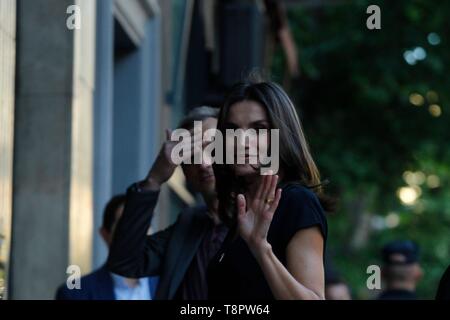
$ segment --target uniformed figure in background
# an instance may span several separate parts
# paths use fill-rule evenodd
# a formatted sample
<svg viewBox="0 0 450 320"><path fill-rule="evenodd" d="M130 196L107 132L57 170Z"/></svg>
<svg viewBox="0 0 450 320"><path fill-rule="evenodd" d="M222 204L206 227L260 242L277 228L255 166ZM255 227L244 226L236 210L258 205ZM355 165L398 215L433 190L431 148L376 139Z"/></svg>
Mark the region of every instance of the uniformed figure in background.
<svg viewBox="0 0 450 320"><path fill-rule="evenodd" d="M389 243L383 247L382 254L383 261L382 274L383 280L384 280L382 293L378 296L377 300L413 300L417 299L416 292L416 287L423 275L423 271L419 263L419 249L417 244L412 241L406 240L402 241L394 241Z"/></svg>

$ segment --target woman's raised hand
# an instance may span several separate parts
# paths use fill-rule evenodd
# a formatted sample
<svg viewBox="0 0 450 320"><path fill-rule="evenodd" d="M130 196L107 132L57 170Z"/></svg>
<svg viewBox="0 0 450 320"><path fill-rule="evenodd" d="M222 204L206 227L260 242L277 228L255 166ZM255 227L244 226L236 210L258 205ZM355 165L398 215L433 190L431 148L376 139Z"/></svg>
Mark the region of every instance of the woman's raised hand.
<svg viewBox="0 0 450 320"><path fill-rule="evenodd" d="M253 254L257 255L262 250L270 246L267 240L267 235L274 213L278 206L282 190L277 188L278 179L278 175L272 175L269 171L269 175L262 176L260 184L256 186L257 190L253 197L254 198L246 197L242 194L238 194L237 199L238 223L238 229L241 236L247 243Z"/></svg>

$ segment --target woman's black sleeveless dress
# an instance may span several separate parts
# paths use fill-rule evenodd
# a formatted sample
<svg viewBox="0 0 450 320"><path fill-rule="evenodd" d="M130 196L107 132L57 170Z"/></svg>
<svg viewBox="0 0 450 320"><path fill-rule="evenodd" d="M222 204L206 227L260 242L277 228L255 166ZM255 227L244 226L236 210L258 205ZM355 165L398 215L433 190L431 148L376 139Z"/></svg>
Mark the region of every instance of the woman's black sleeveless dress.
<svg viewBox="0 0 450 320"><path fill-rule="evenodd" d="M262 271L244 240L239 236L233 240L230 234L225 241L222 248L209 264L208 271L208 295L210 300L225 299L241 299L270 300L274 298ZM315 226L319 228L324 238L324 247L327 239L327 223L324 211L316 195L311 190L298 184L289 184L283 188L282 196L278 207L274 215L268 234L268 240L272 247L274 253L285 267L286 265L286 249L290 240L299 230Z"/></svg>

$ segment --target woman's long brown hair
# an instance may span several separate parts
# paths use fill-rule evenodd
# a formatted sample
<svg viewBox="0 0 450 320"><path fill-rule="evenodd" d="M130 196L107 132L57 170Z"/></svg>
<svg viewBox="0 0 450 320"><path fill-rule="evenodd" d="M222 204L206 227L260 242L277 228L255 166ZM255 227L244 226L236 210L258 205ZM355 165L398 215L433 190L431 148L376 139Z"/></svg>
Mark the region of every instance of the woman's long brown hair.
<svg viewBox="0 0 450 320"><path fill-rule="evenodd" d="M255 101L265 108L269 118L271 129L279 129L279 158L280 169L283 174L281 184L292 182L298 183L314 191L318 197L325 211L333 211L334 204L332 199L324 195L319 171L311 155L298 115L292 102L284 90L274 82L261 82L245 81L233 86L220 111L217 129L224 134L226 128L226 123L231 106L242 101ZM243 179L235 176L231 166L226 164L213 164L216 180L216 185L219 202L219 215L222 221L230 227L234 227L237 222L236 213L236 194L246 192L246 186Z"/></svg>

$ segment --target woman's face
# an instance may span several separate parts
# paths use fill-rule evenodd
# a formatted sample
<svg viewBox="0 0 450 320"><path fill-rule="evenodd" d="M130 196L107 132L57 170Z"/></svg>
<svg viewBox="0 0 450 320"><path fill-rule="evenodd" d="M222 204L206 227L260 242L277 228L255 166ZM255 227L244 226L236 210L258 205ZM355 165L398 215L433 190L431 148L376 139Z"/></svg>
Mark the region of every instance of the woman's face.
<svg viewBox="0 0 450 320"><path fill-rule="evenodd" d="M257 139L254 135L249 139L242 136L234 140L234 161L232 166L236 176L248 176L260 173L259 164L251 162L255 160L259 163L256 157L259 151L264 149L266 153L270 145L269 139L271 127L267 113L264 107L255 101L245 100L232 105L229 110L225 125L227 129L242 129L246 134L250 134L252 131L257 133ZM227 152L232 151L228 148L232 140L227 135ZM245 151L243 155L239 158L238 147ZM266 129L266 135L261 135L262 131L258 131L261 129ZM244 164L239 164L239 162L244 162Z"/></svg>

